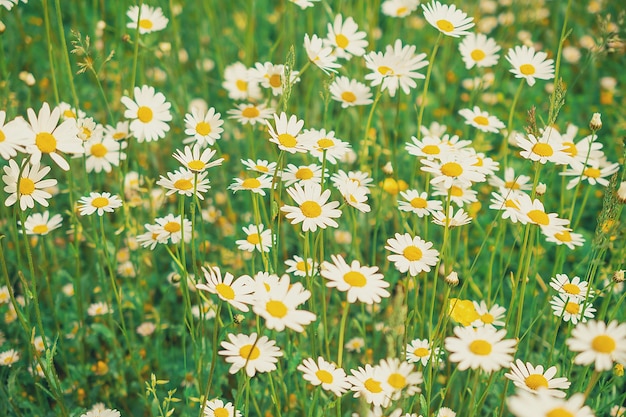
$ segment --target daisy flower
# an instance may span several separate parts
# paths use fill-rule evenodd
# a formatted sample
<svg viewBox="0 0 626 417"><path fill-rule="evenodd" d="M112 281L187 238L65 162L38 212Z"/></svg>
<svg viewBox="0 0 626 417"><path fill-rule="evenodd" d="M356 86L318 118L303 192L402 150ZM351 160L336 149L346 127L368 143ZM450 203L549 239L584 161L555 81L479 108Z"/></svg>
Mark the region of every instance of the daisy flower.
<svg viewBox="0 0 626 417"><path fill-rule="evenodd" d="M536 52L533 47L525 46L517 46L513 49L509 49L506 59L514 67L509 71L514 74L516 78L525 78L529 86L533 86L537 79L548 80L554 78L554 59L547 59L547 54L544 52Z"/></svg>
<svg viewBox="0 0 626 417"><path fill-rule="evenodd" d="M339 170L339 171L331 176L331 180L334 186L339 189L345 184L349 181L355 181L361 186L365 187L369 187L373 186L373 180L368 173L359 171L351 171L347 173L343 170Z"/></svg>
<svg viewBox="0 0 626 417"><path fill-rule="evenodd" d="M221 165L225 158L220 158L212 162L209 162L216 152L217 151L207 148L201 152L201 146L197 144L190 148L189 146L185 146L184 150L177 150L172 156L186 168L194 172L201 172L209 168Z"/></svg>
<svg viewBox="0 0 626 417"><path fill-rule="evenodd" d="M600 160L588 161L589 165L580 165L575 168L567 169L559 174L563 176L574 176L567 184L566 189L571 190L582 181L585 180L591 185L599 184L607 188L609 184L609 177L619 170L621 164L617 163L610 163L604 158Z"/></svg>
<svg viewBox="0 0 626 417"><path fill-rule="evenodd" d="M324 129L306 129L302 134L304 143L306 144L310 154L314 157L318 158L320 162L326 161L332 164L336 164L338 160L342 160L350 148L350 144L335 137L335 131L327 131Z"/></svg>
<svg viewBox="0 0 626 417"><path fill-rule="evenodd" d="M243 227L243 230L246 235L246 239L242 240L238 240L234 243L238 244L238 249L243 251L252 252L256 250L260 252L269 252L272 245L271 229L264 230L264 225L260 223L258 227L252 224L247 227Z"/></svg>
<svg viewBox="0 0 626 417"><path fill-rule="evenodd" d="M130 125L130 130L138 142L151 141L156 141L163 137L171 129L167 123L172 120L172 116L170 112L171 105L162 93L158 92L158 94L152 86L143 85L143 87L134 87L134 101L129 97L125 96L121 98L121 102L125 105L127 109L124 114L124 117L131 120Z"/></svg>
<svg viewBox="0 0 626 417"><path fill-rule="evenodd" d="M102 137L102 135L104 128L102 125L98 124L90 117L80 118L76 120L76 124L78 131L78 137L84 142L97 137Z"/></svg>
<svg viewBox="0 0 626 417"><path fill-rule="evenodd" d="M93 408L86 413L81 415L80 417L120 417L121 413L118 410L106 408L101 402L99 407L96 404Z"/></svg>
<svg viewBox="0 0 626 417"><path fill-rule="evenodd" d="M349 383L352 384L351 390L354 391L354 398L363 397L366 402L375 406L387 406L390 402L391 389L388 384L384 383L379 367L373 367L368 364L364 367L360 367L356 370L351 370L351 375L347 377Z"/></svg>
<svg viewBox="0 0 626 417"><path fill-rule="evenodd" d="M254 125L257 123L265 124L266 120L269 120L275 112L274 108L269 108L264 104L242 103L240 104L236 104L236 108L227 111L229 118L233 118L243 125L249 124Z"/></svg>
<svg viewBox="0 0 626 417"><path fill-rule="evenodd" d="M160 239L158 238L164 234L163 227L158 224L153 225L149 224L145 224L146 232L135 237L137 241L143 248L148 248L154 250L158 243L165 243L165 241L158 240ZM170 226L170 230L174 227Z"/></svg>
<svg viewBox="0 0 626 417"><path fill-rule="evenodd" d="M3 159L8 160L16 156L18 152L25 152L25 147L28 143L28 125L22 117L18 117L11 121L5 124L6 118L6 111L0 111L0 155Z"/></svg>
<svg viewBox="0 0 626 417"><path fill-rule="evenodd" d="M219 298L227 302L235 308L244 312L250 311L247 305L253 304L254 300L255 285L253 279L245 275L235 280L233 275L227 272L222 279L221 269L217 267L212 267L208 268L202 267L202 270L207 283L196 284L197 289L209 292L218 295Z"/></svg>
<svg viewBox="0 0 626 417"><path fill-rule="evenodd" d="M459 44L459 50L466 67L468 70L474 67L491 67L497 64L499 57L497 53L502 49L498 46L494 39L490 38L483 34L479 33L468 33Z"/></svg>
<svg viewBox="0 0 626 417"><path fill-rule="evenodd" d="M330 391L338 397L350 389L351 385L347 380L347 376L344 370L338 367L333 363L325 361L320 355L316 361L312 358L304 359L302 363L298 365L297 370L303 373L303 378L314 386L321 386L325 391Z"/></svg>
<svg viewBox="0 0 626 417"><path fill-rule="evenodd" d="M358 31L358 26L352 17L349 17L344 20L342 15L340 14L335 17L333 24L327 23L328 33L327 37L324 41L324 44L333 47L333 54L339 58L349 59L353 56L361 56L365 54L365 49L368 45L367 36L366 32L362 31Z"/></svg>
<svg viewBox="0 0 626 417"><path fill-rule="evenodd" d="M447 215L444 211L436 211L432 212L432 222L440 226L452 228L457 227L468 224L472 221L472 218L461 208L458 209L455 214L453 207L449 207Z"/></svg>
<svg viewBox="0 0 626 417"><path fill-rule="evenodd" d="M340 291L347 292L347 299L350 304L358 301L368 304L379 303L382 299L390 296L390 294L386 289L390 284L384 280L384 276L378 272L379 268L375 266L371 267L361 265L358 260L353 260L349 266L341 255L331 255L332 263L326 261L322 264L321 275L328 280L326 286L330 288L336 288Z"/></svg>
<svg viewBox="0 0 626 417"><path fill-rule="evenodd" d="M445 35L453 37L457 37L469 34L468 29L474 27L473 18L467 16L467 14L456 8L456 5L445 5L436 0L428 4L422 6L424 13L424 18L435 28Z"/></svg>
<svg viewBox="0 0 626 417"><path fill-rule="evenodd" d="M43 236L48 234L51 231L61 227L62 217L60 214L56 214L50 218L50 212L46 211L43 214L39 213L34 213L28 216L24 222L24 226L28 235L39 235Z"/></svg>
<svg viewBox="0 0 626 417"><path fill-rule="evenodd" d="M512 354L515 350L516 340L510 339L503 339L506 335L506 330L502 329L498 331L490 327L480 327L476 328L468 327L457 327L454 328L455 337L446 337L445 342L445 348L451 353L449 357L450 361L458 363L458 369L462 371L470 368L475 369L480 368L486 372L493 372L509 365L513 358Z"/></svg>
<svg viewBox="0 0 626 417"><path fill-rule="evenodd" d="M186 168L180 168L173 172L168 172L166 177L161 175L156 184L161 186L167 189L166 196L176 193L189 197L195 194L195 196L202 200L204 199L203 193L205 193L210 189L209 180L206 178L209 172L194 172Z"/></svg>
<svg viewBox="0 0 626 417"><path fill-rule="evenodd" d="M189 136L183 140L183 144L195 143L203 147L215 145L216 140L220 140L223 130L222 126L224 122L221 118L221 114L215 112L215 108L211 107L206 112L194 107L191 112L185 115L185 134Z"/></svg>
<svg viewBox="0 0 626 417"><path fill-rule="evenodd" d="M181 219L181 215L175 216L169 213L166 217L154 219L156 223L159 227L154 229L159 231L159 235L155 238L161 243L165 243L169 240L173 244L179 243L184 235L184 240L187 244L191 239L191 232L192 228L191 222L187 219Z"/></svg>
<svg viewBox="0 0 626 417"><path fill-rule="evenodd" d="M477 161L474 165L475 169L486 176L491 176L495 174L495 172L499 170L500 164L492 159L493 158L488 157L483 153L479 152L475 152L474 148L467 148L460 151L463 152L467 152L477 158Z"/></svg>
<svg viewBox="0 0 626 417"><path fill-rule="evenodd" d="M286 80L286 67L281 64L275 65L270 62L266 62L264 63L256 63L254 68L250 69L250 76L252 80L259 83L262 88L271 89L273 95L277 96L283 93L283 84L289 83L291 86L301 79L298 77L299 71L291 71L289 74L289 81Z"/></svg>
<svg viewBox="0 0 626 417"><path fill-rule="evenodd" d="M234 100L250 100L254 101L259 100L262 98L261 90L257 82L252 80L249 69L242 62L237 62L227 66L224 70L224 80L221 86L228 91L228 97Z"/></svg>
<svg viewBox="0 0 626 417"><path fill-rule="evenodd" d="M442 407L436 412L438 413L434 416L437 417L456 417L456 412L451 409L447 407Z"/></svg>
<svg viewBox="0 0 626 417"><path fill-rule="evenodd" d="M544 227L565 226L569 225L569 220L559 218L557 213L546 213L543 203L538 199L531 200L530 196L521 193L517 201L519 204L519 210L522 215L520 221L524 224L528 223L535 224L543 228Z"/></svg>
<svg viewBox="0 0 626 417"><path fill-rule="evenodd" d="M57 126L60 116L60 111L57 107L51 112L48 103L43 103L39 113L35 114L34 110L30 107L27 111L29 121L28 136L28 141L25 145L25 151L31 155L31 163L38 165L43 154L48 154L57 165L65 171L69 170L70 166L60 152L72 154L82 154L84 151L82 142L78 137L78 131L75 120L71 119L66 120Z"/></svg>
<svg viewBox="0 0 626 417"><path fill-rule="evenodd" d="M338 223L333 219L341 217L341 211L337 209L339 202L333 201L327 202L331 193L329 189L322 192L322 188L319 184L311 183L304 184L304 189L300 184L296 183L293 187L287 188L287 192L292 198L296 202L297 206L284 205L279 209L285 213L286 218L290 220L292 224L302 223L302 230L305 232L310 231L315 232L318 227L325 229L327 226L338 227Z"/></svg>
<svg viewBox="0 0 626 417"><path fill-rule="evenodd" d="M599 321L592 320L583 324L579 324L571 331L571 338L567 339L566 343L569 349L574 352L580 352L574 359L574 363L581 365L588 365L594 363L595 370L599 372L612 369L613 362L622 363L626 363L626 323L619 323L615 321L610 322L608 325Z"/></svg>
<svg viewBox="0 0 626 417"><path fill-rule="evenodd" d="M566 322L570 322L575 325L579 322L585 323L588 319L592 319L596 310L590 303L575 297L571 298L563 294L558 294L551 297L550 304L554 315L561 318Z"/></svg>
<svg viewBox="0 0 626 417"><path fill-rule="evenodd" d="M469 187L474 183L485 181L485 175L478 171L474 165L478 159L469 157L460 158L452 154L448 154L441 157L438 161L422 160L422 165L421 170L433 174L433 178L429 181L433 186L441 183L445 189L450 189L453 184L458 186Z"/></svg>
<svg viewBox="0 0 626 417"><path fill-rule="evenodd" d="M521 359L517 359L515 363L510 363L510 372L503 375L512 381L516 387L529 392L536 393L541 390L553 397L562 398L566 396L565 392L559 390L567 390L571 384L565 377L553 378L557 373L557 367L553 366L545 370L542 365L534 366L529 362L524 363Z"/></svg>
<svg viewBox="0 0 626 417"><path fill-rule="evenodd" d="M356 80L352 80L345 76L339 76L330 84L329 89L332 99L341 103L341 108L346 108L355 106L368 105L373 102L371 90L368 86Z"/></svg>
<svg viewBox="0 0 626 417"><path fill-rule="evenodd" d="M368 187L360 186L359 183L353 180L349 180L348 182L340 186L339 190L343 197L346 203L350 206L355 208L361 212L366 213L371 212L371 207L367 204L369 191Z"/></svg>
<svg viewBox="0 0 626 417"><path fill-rule="evenodd" d="M125 140L130 136L129 129L129 121L119 121L115 126L109 125L104 126L103 136L106 138L110 138L116 141L120 141Z"/></svg>
<svg viewBox="0 0 626 417"><path fill-rule="evenodd" d="M580 277L576 276L571 279L565 274L556 274L556 276L551 279L550 286L559 293L569 298L582 300L588 297L593 297L593 291L589 290L588 282L580 279Z"/></svg>
<svg viewBox="0 0 626 417"><path fill-rule="evenodd" d="M315 3L321 1L319 0L288 0L292 3L298 6L303 10L307 8L312 7L316 4Z"/></svg>
<svg viewBox="0 0 626 417"><path fill-rule="evenodd" d="M45 191L46 188L53 187L57 184L57 179L50 179L44 180L43 177L49 173L51 169L50 167L44 167L40 169L40 165L22 161L23 171L14 159L9 159L9 165L3 167L4 173L2 179L5 184L4 191L9 194L8 198L4 201L7 207L11 206L19 200L20 208L23 211L29 208L33 208L36 202L48 208L48 201L52 196L49 192Z"/></svg>
<svg viewBox="0 0 626 417"><path fill-rule="evenodd" d="M231 364L229 373L234 374L244 367L247 375L251 378L258 372L263 373L272 371L276 369L277 358L283 356L283 352L278 348L273 340L269 340L267 336L258 337L256 332L249 335L241 334L235 335L229 332L228 337L229 341L220 342L223 349L217 353L225 357L225 361Z"/></svg>
<svg viewBox="0 0 626 417"><path fill-rule="evenodd" d="M391 398L395 400L399 399L401 395L411 396L422 391L419 386L423 381L423 377L421 372L415 370L414 365L396 358L390 358L381 360L378 366L380 371L381 378L386 386L386 390L391 392Z"/></svg>
<svg viewBox="0 0 626 417"><path fill-rule="evenodd" d="M398 272L404 273L408 271L411 276L415 276L424 271L429 272L432 266L437 265L439 253L436 249L432 249L433 243L425 241L418 236L412 237L409 233L402 234L396 233L394 238L388 238L386 247L384 248L394 253L386 258L393 263Z"/></svg>
<svg viewBox="0 0 626 417"><path fill-rule="evenodd" d="M571 233L574 231L572 229L567 227L561 226L562 227L542 228L542 232L546 238L546 241L554 243L558 245L566 245L570 250L574 250L576 246L583 246L585 241L583 235L578 233Z"/></svg>
<svg viewBox="0 0 626 417"><path fill-rule="evenodd" d="M0 5L6 8L6 10L10 11L18 2L18 0L0 0Z"/></svg>
<svg viewBox="0 0 626 417"><path fill-rule="evenodd" d="M452 148L448 145L444 139L437 136L432 136L426 135L421 138L421 140L414 136L411 137L412 143L407 142L405 148L409 154L430 160L440 159L442 157L453 152ZM444 138L449 138L449 135L445 135ZM458 139L458 135L453 137Z"/></svg>
<svg viewBox="0 0 626 417"><path fill-rule="evenodd" d="M524 150L519 154L525 158L534 161L539 161L542 165L549 161L553 163L561 165L568 164L572 158L565 152L566 148L563 144L561 136L554 128L549 127L543 130L541 137L537 138L532 134L528 134L527 139L520 135L516 135L517 145Z"/></svg>
<svg viewBox="0 0 626 417"><path fill-rule="evenodd" d="M290 186L296 183L303 185L307 183L321 183L322 179L322 167L316 164L297 166L289 163L287 167L283 172L281 176L282 181L285 182L285 186Z"/></svg>
<svg viewBox="0 0 626 417"><path fill-rule="evenodd" d="M96 212L100 217L106 212L112 213L118 208L122 206L122 200L116 195L112 195L107 192L100 193L96 192L91 192L89 196L84 196L80 198L78 202L79 204L78 208L81 215L90 215Z"/></svg>
<svg viewBox="0 0 626 417"><path fill-rule="evenodd" d="M245 160L242 159L241 161L244 166L249 170L272 176L274 175L277 164L276 162L270 162L266 160L259 159L255 161L251 159Z"/></svg>
<svg viewBox="0 0 626 417"><path fill-rule="evenodd" d="M111 310L108 305L104 302L95 302L97 303L93 303L89 306L87 311L88 315L94 317L104 315L109 313L112 312L112 308Z"/></svg>
<svg viewBox="0 0 626 417"><path fill-rule="evenodd" d="M420 193L419 191L411 189L412 190L401 191L400 196L407 201L398 201L398 209L401 211L414 213L421 218L428 215L434 211L443 210L442 202L437 200L428 200L429 197L427 192Z"/></svg>
<svg viewBox="0 0 626 417"><path fill-rule="evenodd" d="M417 363L421 362L422 366L426 366L432 354L436 360L441 354L441 349L436 347L434 353L432 353L432 349L430 344L427 339L415 339L406 346L406 358L407 362L412 363Z"/></svg>
<svg viewBox="0 0 626 417"><path fill-rule="evenodd" d="M456 185L452 185L449 189L444 189L443 184L439 184L434 187L433 196L443 196L445 197L450 196L450 201L455 204L459 207L462 207L467 204L470 204L477 201L477 191L465 187L461 187ZM438 211L443 211L442 209Z"/></svg>
<svg viewBox="0 0 626 417"><path fill-rule="evenodd" d="M309 257L306 261L301 257L294 255L292 259L286 259L285 264L288 268L286 271L287 274L292 274L296 276L304 277L309 276L313 276L318 268L318 264L313 262L313 260Z"/></svg>
<svg viewBox="0 0 626 417"><path fill-rule="evenodd" d="M393 17L405 17L410 15L414 11L418 8L420 1L418 0L385 0L381 5L382 13L388 16Z"/></svg>
<svg viewBox="0 0 626 417"><path fill-rule="evenodd" d="M602 150L603 144L597 141L597 135L589 135L574 144L574 137L579 128L570 124L567 129L565 134L562 135L562 143L565 148L565 152L571 157L569 164L573 169L583 170L586 165L594 165L593 163L589 163L589 161L597 161L602 160L605 156Z"/></svg>
<svg viewBox="0 0 626 417"><path fill-rule="evenodd" d="M97 173L103 171L107 173L111 172L113 166L119 166L120 161L126 159L126 154L121 151L127 147L126 142L119 142L109 137L96 135L84 143L86 158L85 165L87 173L95 171Z"/></svg>
<svg viewBox="0 0 626 417"><path fill-rule="evenodd" d="M312 322L316 319L316 315L308 311L300 310L297 308L311 297L311 292L307 290L299 283L290 283L289 275L285 274L279 280L276 284L271 287L269 291L256 292L253 306L253 310L256 314L265 319L266 328L279 331L283 331L286 327L300 333L304 331L304 327Z"/></svg>
<svg viewBox="0 0 626 417"><path fill-rule="evenodd" d="M126 14L132 21L126 25L127 28L135 29L139 26L139 33L144 34L163 30L167 25L169 20L164 16L161 7L153 7L143 4L142 5L140 10L138 6L131 6Z"/></svg>
<svg viewBox="0 0 626 417"><path fill-rule="evenodd" d="M238 410L236 410L231 402L226 403L218 398L211 400L207 400L204 405L203 411L204 417L242 417L242 413Z"/></svg>
<svg viewBox="0 0 626 417"><path fill-rule="evenodd" d="M516 175L514 169L510 167L505 169L504 180L498 177L493 175L489 177L489 184L499 189L500 189L500 194L511 198L515 196L513 195L522 191L530 191L532 188L531 177L524 175Z"/></svg>
<svg viewBox="0 0 626 417"><path fill-rule="evenodd" d="M233 190L234 194L238 191L244 190L251 191L260 195L265 196L266 194L264 190L272 187L273 178L268 175L261 175L257 177L247 177L243 179L238 178L234 178L235 182L228 187L228 189Z"/></svg>
<svg viewBox="0 0 626 417"><path fill-rule="evenodd" d="M458 113L466 119L465 123L485 132L499 133L499 129L503 129L506 127L503 122L496 117L491 115L486 111L482 111L478 106L474 106L473 109L462 109Z"/></svg>
<svg viewBox="0 0 626 417"><path fill-rule="evenodd" d="M558 398L550 395L547 390L542 390L532 393L525 390L518 390L514 396L507 398L507 404L510 412L516 417L550 417L554 416L583 417L594 417L595 415L588 406L584 406L585 396L581 393L575 394L568 399Z"/></svg>
<svg viewBox="0 0 626 417"><path fill-rule="evenodd" d="M502 327L506 324L503 320L506 312L505 308L495 304L490 308L488 308L486 303L484 300L479 303L473 300L474 307L476 312L479 316L479 318L471 323L472 326L477 327L491 327L495 328L497 326Z"/></svg>
<svg viewBox="0 0 626 417"><path fill-rule="evenodd" d="M61 120L74 119L74 120L83 119L86 117L86 113L82 110L74 107L68 103L62 101L57 107L60 112L60 116Z"/></svg>
<svg viewBox="0 0 626 417"><path fill-rule="evenodd" d="M0 354L0 366L5 366L10 367L20 359L20 355L18 351L14 349L10 349L1 353Z"/></svg>
<svg viewBox="0 0 626 417"><path fill-rule="evenodd" d="M337 68L341 68L341 65L336 62L337 58L333 53L333 47L323 46L323 40L314 34L310 38L308 34L305 34L304 39L304 47L308 57L311 62L327 74L330 72L337 73Z"/></svg>
<svg viewBox="0 0 626 417"><path fill-rule="evenodd" d="M269 121L266 122L271 136L270 142L277 144L280 149L288 152L294 154L297 152L305 152L308 150L301 146L298 138L304 124L304 120L299 120L295 115L291 115L288 120L286 113L283 112L279 115L274 114L275 128L271 125Z"/></svg>

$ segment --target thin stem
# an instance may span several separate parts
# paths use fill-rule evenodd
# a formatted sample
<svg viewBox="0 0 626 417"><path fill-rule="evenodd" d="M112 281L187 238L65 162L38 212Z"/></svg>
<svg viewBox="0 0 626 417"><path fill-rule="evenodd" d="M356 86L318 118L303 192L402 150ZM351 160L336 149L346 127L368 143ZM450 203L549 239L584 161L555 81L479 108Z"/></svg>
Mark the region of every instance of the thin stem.
<svg viewBox="0 0 626 417"><path fill-rule="evenodd" d="M420 108L417 121L417 139L420 140L422 135L421 128L422 127L424 111L426 106L427 98L427 94L430 81L435 58L437 54L440 44L443 38L443 34L440 32L436 41L433 47L429 60L429 64L426 76L422 93L421 98Z"/></svg>

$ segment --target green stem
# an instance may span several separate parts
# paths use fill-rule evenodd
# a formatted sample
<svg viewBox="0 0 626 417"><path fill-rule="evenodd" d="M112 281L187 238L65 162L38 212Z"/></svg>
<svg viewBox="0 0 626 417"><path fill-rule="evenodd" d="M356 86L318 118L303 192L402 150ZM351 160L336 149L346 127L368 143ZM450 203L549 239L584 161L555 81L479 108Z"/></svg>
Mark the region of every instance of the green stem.
<svg viewBox="0 0 626 417"><path fill-rule="evenodd" d="M361 142L360 169L361 171L365 171L367 164L368 153L369 145L369 132L376 107L382 95L382 90L381 92L382 83L378 90L376 96L369 113L367 121L363 138Z"/></svg>
<svg viewBox="0 0 626 417"><path fill-rule="evenodd" d="M421 128L422 127L424 111L426 106L427 98L427 94L430 81L435 58L437 54L440 44L443 38L443 34L440 32L436 41L433 47L431 54L429 58L429 64L426 76L422 93L421 98L420 108L417 121L417 139L420 140L422 135Z"/></svg>
<svg viewBox="0 0 626 417"><path fill-rule="evenodd" d="M69 57L69 53L66 41L61 11L60 0L55 0L55 6L57 18L59 29L59 35L62 46L64 60L68 74L69 83L70 89L72 96L74 107L78 110L79 106L79 102L75 87L74 82L73 74Z"/></svg>
<svg viewBox="0 0 626 417"><path fill-rule="evenodd" d="M507 162L509 148L508 143L512 132L513 126L513 120L517 104L526 80L522 79L519 84L512 103L509 114L507 125L507 132L506 136L502 142L500 150L500 159L502 159L504 168L508 167Z"/></svg>
<svg viewBox="0 0 626 417"><path fill-rule="evenodd" d="M52 55L53 47L51 41L51 33L49 13L49 9L48 0L43 0L44 18L45 25L46 31L46 37L48 57L50 68L50 75L52 80L52 84L55 98L55 102L58 104L60 100L58 85L56 77L53 54Z"/></svg>

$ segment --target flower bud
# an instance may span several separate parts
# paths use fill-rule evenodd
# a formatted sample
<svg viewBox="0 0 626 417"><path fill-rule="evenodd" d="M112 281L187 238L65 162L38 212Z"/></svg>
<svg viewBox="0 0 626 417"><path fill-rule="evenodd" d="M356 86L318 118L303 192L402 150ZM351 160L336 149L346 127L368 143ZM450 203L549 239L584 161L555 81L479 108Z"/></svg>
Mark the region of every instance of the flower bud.
<svg viewBox="0 0 626 417"><path fill-rule="evenodd" d="M459 284L459 280L457 272L453 271L450 274L444 278L444 280L450 287L454 287L458 285Z"/></svg>
<svg viewBox="0 0 626 417"><path fill-rule="evenodd" d="M618 200L622 203L626 203L626 181L622 181L617 191L617 196Z"/></svg>
<svg viewBox="0 0 626 417"><path fill-rule="evenodd" d="M615 272L614 273L612 277L613 282L618 283L624 282L624 280L625 270L619 270Z"/></svg>
<svg viewBox="0 0 626 417"><path fill-rule="evenodd" d="M596 131L602 128L601 114L599 113L594 113L590 122L589 126L591 130L595 132Z"/></svg>
<svg viewBox="0 0 626 417"><path fill-rule="evenodd" d="M541 196L545 194L547 187L545 183L539 183L536 188L535 191L535 192L537 196Z"/></svg>

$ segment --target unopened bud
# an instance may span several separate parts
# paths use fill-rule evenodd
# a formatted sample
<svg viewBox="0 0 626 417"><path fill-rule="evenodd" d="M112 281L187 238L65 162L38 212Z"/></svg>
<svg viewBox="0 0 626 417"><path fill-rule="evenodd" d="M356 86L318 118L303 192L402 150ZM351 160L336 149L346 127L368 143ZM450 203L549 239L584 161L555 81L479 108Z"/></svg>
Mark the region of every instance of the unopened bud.
<svg viewBox="0 0 626 417"><path fill-rule="evenodd" d="M614 372L615 376L621 377L624 376L624 365L617 363L614 367Z"/></svg>
<svg viewBox="0 0 626 417"><path fill-rule="evenodd" d="M384 173L388 175L392 175L393 173L393 167L391 163L392 162L387 162L383 167L382 169Z"/></svg>
<svg viewBox="0 0 626 417"><path fill-rule="evenodd" d="M589 126L591 130L595 132L596 131L602 128L601 114L599 113L594 113L590 122Z"/></svg>
<svg viewBox="0 0 626 417"><path fill-rule="evenodd" d="M615 272L614 273L612 277L613 282L618 283L624 282L625 278L624 279L625 271L626 270L619 270Z"/></svg>
<svg viewBox="0 0 626 417"><path fill-rule="evenodd" d="M234 323L236 324L240 324L245 318L246 317L242 314L236 314L233 318Z"/></svg>
<svg viewBox="0 0 626 417"><path fill-rule="evenodd" d="M6 25L1 21L0 22L0 34L4 33L6 29Z"/></svg>
<svg viewBox="0 0 626 417"><path fill-rule="evenodd" d="M545 183L539 183L536 188L535 191L535 192L537 196L541 196L545 194L547 187Z"/></svg>
<svg viewBox="0 0 626 417"><path fill-rule="evenodd" d="M617 191L617 196L618 200L622 203L626 203L626 181L622 181Z"/></svg>
<svg viewBox="0 0 626 417"><path fill-rule="evenodd" d="M459 280L457 272L453 271L450 274L444 278L444 280L449 286L454 287L458 285L459 284Z"/></svg>

